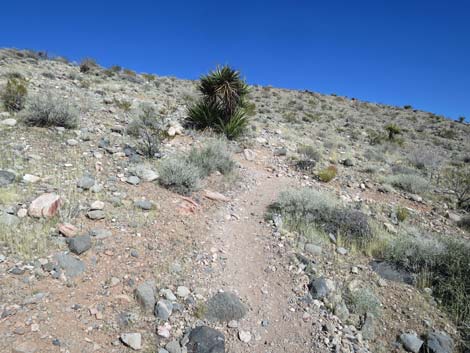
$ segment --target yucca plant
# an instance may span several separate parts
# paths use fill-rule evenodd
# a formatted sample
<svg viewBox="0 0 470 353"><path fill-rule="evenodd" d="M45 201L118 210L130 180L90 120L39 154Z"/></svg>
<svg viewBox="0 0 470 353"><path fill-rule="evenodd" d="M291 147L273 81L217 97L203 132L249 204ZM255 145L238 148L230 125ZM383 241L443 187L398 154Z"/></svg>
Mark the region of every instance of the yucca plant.
<svg viewBox="0 0 470 353"><path fill-rule="evenodd" d="M245 109L246 104L245 99L249 91L247 85L240 75L240 72L233 69L228 66L216 67L216 69L200 79L199 89L202 95L202 99L188 109L188 122L193 126L200 129L211 128L226 135L230 139L235 138L244 132L248 122Z"/></svg>

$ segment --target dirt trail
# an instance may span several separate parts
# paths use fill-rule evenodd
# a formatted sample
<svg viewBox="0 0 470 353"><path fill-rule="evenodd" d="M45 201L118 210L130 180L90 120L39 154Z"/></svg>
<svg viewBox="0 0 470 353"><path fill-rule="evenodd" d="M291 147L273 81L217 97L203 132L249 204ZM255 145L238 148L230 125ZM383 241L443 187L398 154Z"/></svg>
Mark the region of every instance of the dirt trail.
<svg viewBox="0 0 470 353"><path fill-rule="evenodd" d="M294 288L304 284L299 282L299 277L289 270L289 255L286 250L272 234L272 229L263 219L268 206L274 201L280 191L292 184L292 180L274 177L266 171L252 170L255 184L233 201L231 208L236 216L211 232L212 246L223 251L226 257L224 265L217 270L215 282L210 286L214 290L219 289L236 291L251 309L246 318L240 322L238 330L251 331L252 338L248 345L238 339L236 334L227 338L227 352L320 352L321 348L313 341L320 326L312 324L312 318L319 314L310 311L309 318L303 316L309 309L299 307Z"/></svg>

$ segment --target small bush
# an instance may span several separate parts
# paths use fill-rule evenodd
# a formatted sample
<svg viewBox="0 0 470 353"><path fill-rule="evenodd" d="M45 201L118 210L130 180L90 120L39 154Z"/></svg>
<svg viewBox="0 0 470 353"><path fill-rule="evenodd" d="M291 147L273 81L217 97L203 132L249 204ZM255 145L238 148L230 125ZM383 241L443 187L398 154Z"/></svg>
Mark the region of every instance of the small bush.
<svg viewBox="0 0 470 353"><path fill-rule="evenodd" d="M78 127L79 117L77 110L66 101L63 98L55 97L50 93L48 93L44 96L34 96L29 103L28 103L23 115L23 119L24 123L30 126L47 127L54 126L63 127L68 129L72 129Z"/></svg>
<svg viewBox="0 0 470 353"><path fill-rule="evenodd" d="M294 189L281 192L277 201L270 206L270 214L280 214L287 225L292 231L302 232L307 228L317 228L327 233L332 233L340 236L342 241L349 245L356 244L361 248L365 247L372 237L372 232L366 215L359 211L339 206L337 202L333 197L326 193L322 193L309 189Z"/></svg>
<svg viewBox="0 0 470 353"><path fill-rule="evenodd" d="M195 166L199 171L200 176L203 178L218 170L221 174L228 174L234 170L235 163L231 156L226 143L221 140L214 140L204 145L201 149L193 148L190 152L188 158L189 163Z"/></svg>
<svg viewBox="0 0 470 353"><path fill-rule="evenodd" d="M329 182L335 178L337 174L337 168L334 166L330 166L326 168L320 171L319 170L318 176L319 180L323 182Z"/></svg>
<svg viewBox="0 0 470 353"><path fill-rule="evenodd" d="M130 123L127 129L128 134L139 139L139 151L149 158L154 158L160 149L161 142L165 139L166 135L165 122L162 116L158 115L153 106L141 106L142 111L141 115Z"/></svg>
<svg viewBox="0 0 470 353"><path fill-rule="evenodd" d="M444 171L443 176L443 180L444 184L449 190L456 199L458 208L466 209L470 209L470 166L460 165L453 167L449 167Z"/></svg>
<svg viewBox="0 0 470 353"><path fill-rule="evenodd" d="M362 317L369 313L375 315L373 316L378 317L380 313L381 302L380 301L371 289L365 288L360 288L349 293L345 297L346 303L350 311Z"/></svg>
<svg viewBox="0 0 470 353"><path fill-rule="evenodd" d="M388 139L390 140L394 140L396 136L396 135L401 134L401 130L397 125L393 124L390 124L385 126L385 129L388 133Z"/></svg>
<svg viewBox="0 0 470 353"><path fill-rule="evenodd" d="M461 217L463 218L458 222L458 226L462 228L468 230L466 231L470 231L470 216L466 215L468 216Z"/></svg>
<svg viewBox="0 0 470 353"><path fill-rule="evenodd" d="M129 112L130 111L132 106L132 102L128 101L123 99L123 100L114 99L113 102L116 106L125 112Z"/></svg>
<svg viewBox="0 0 470 353"><path fill-rule="evenodd" d="M160 184L171 190L181 194L186 195L198 189L200 181L199 176L200 172L195 166L188 162L187 158L181 156L166 159L161 162L159 169L159 180Z"/></svg>
<svg viewBox="0 0 470 353"><path fill-rule="evenodd" d="M396 215L399 222L403 222L408 218L409 214L409 213L408 209L404 207L398 206L396 210Z"/></svg>
<svg viewBox="0 0 470 353"><path fill-rule="evenodd" d="M98 67L98 66L95 60L91 58L84 58L80 63L79 68L81 73L87 73L94 69Z"/></svg>
<svg viewBox="0 0 470 353"><path fill-rule="evenodd" d="M26 83L23 79L13 78L9 78L4 89L1 93L0 98L2 101L5 109L10 112L18 112L24 108L27 94L27 90Z"/></svg>
<svg viewBox="0 0 470 353"><path fill-rule="evenodd" d="M429 181L422 177L418 175L412 174L396 174L398 175L393 175L386 178L386 182L393 186L401 189L408 192L417 194L426 192L429 188Z"/></svg>
<svg viewBox="0 0 470 353"><path fill-rule="evenodd" d="M321 153L316 149L312 146L305 145L298 148L298 152L301 158L296 162L296 166L299 170L311 172L315 166L317 162L321 161Z"/></svg>

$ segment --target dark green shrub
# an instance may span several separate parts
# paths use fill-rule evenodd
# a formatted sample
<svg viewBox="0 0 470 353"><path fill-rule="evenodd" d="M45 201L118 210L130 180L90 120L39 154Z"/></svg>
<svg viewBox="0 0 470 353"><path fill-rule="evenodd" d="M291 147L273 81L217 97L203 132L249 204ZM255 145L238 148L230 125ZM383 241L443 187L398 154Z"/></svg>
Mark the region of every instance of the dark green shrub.
<svg viewBox="0 0 470 353"><path fill-rule="evenodd" d="M0 96L4 107L7 111L12 112L18 112L24 108L27 94L27 90L26 83L23 79L13 78L9 78L7 83Z"/></svg>
<svg viewBox="0 0 470 353"><path fill-rule="evenodd" d="M332 165L326 168L325 168L318 172L318 177L320 181L324 182L328 182L332 180L336 177L337 173L337 168L334 166Z"/></svg>
<svg viewBox="0 0 470 353"><path fill-rule="evenodd" d="M42 127L57 126L69 129L76 128L79 122L79 115L77 110L68 102L62 98L55 97L50 92L43 96L35 96L28 103L23 114L23 120L26 125Z"/></svg>
<svg viewBox="0 0 470 353"><path fill-rule="evenodd" d="M202 99L188 109L188 116L187 120L188 124L196 128L201 129L211 128L218 132L223 133L230 139L240 136L246 129L248 122L245 99L248 92L248 87L245 82L241 77L239 72L227 66L223 66L216 69L200 79L199 90L202 95Z"/></svg>
<svg viewBox="0 0 470 353"><path fill-rule="evenodd" d="M409 214L409 213L408 209L404 207L398 206L396 210L396 215L399 222L403 222L404 221L408 218Z"/></svg>
<svg viewBox="0 0 470 353"><path fill-rule="evenodd" d="M87 73L94 69L96 69L98 66L95 60L91 58L84 58L80 63L79 68L81 73Z"/></svg>
<svg viewBox="0 0 470 353"><path fill-rule="evenodd" d="M395 140L396 135L401 134L401 130L397 125L393 124L390 124L385 126L385 129L388 133L388 139L391 140Z"/></svg>

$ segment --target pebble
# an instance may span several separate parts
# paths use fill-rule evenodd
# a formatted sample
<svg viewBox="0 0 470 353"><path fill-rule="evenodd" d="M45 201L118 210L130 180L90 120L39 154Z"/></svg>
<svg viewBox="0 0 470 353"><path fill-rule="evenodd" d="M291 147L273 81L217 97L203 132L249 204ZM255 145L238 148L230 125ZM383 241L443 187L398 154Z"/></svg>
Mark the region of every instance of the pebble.
<svg viewBox="0 0 470 353"><path fill-rule="evenodd" d="M183 286L178 286L176 293L177 296L184 299L188 297L190 293L190 291L187 287Z"/></svg>
<svg viewBox="0 0 470 353"><path fill-rule="evenodd" d="M121 341L127 346L133 349L134 350L140 350L142 347L142 343L141 334L139 333L122 333L120 337Z"/></svg>
<svg viewBox="0 0 470 353"><path fill-rule="evenodd" d="M251 333L247 331L240 330L238 334L239 339L243 342L246 343L250 342L252 337L251 338Z"/></svg>

